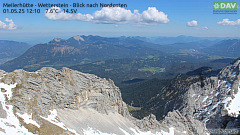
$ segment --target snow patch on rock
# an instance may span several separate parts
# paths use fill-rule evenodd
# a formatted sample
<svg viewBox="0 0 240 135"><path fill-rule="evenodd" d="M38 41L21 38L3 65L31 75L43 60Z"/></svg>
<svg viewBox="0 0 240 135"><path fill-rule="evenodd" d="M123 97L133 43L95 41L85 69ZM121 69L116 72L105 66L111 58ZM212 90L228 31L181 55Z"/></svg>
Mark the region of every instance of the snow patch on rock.
<svg viewBox="0 0 240 135"><path fill-rule="evenodd" d="M0 131L0 134L13 135L17 134L20 135L32 135L32 133L28 131L25 127L21 126L21 125L18 118L14 115L13 110L13 106L11 105L6 105L6 97L9 101L11 99L12 95L12 88L15 88L17 84L13 84L7 85L9 84L0 83L0 102L2 106L2 108L6 113L6 117L4 118L0 118L0 126L3 131Z"/></svg>
<svg viewBox="0 0 240 135"><path fill-rule="evenodd" d="M239 115L240 109L240 89L238 86L238 90L237 94L235 94L233 99L232 100L229 104L227 108L226 108L228 112L229 115L236 117Z"/></svg>
<svg viewBox="0 0 240 135"><path fill-rule="evenodd" d="M38 127L39 129L40 127L40 126L37 122L32 119L32 114L29 115L26 113L23 114L17 113L16 114L23 119L26 124L32 124Z"/></svg>

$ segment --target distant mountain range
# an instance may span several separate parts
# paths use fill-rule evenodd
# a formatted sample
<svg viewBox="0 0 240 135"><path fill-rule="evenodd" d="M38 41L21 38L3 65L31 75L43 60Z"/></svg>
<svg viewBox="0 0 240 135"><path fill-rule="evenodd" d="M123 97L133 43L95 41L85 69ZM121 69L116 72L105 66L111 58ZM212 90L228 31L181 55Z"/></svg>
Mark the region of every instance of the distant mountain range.
<svg viewBox="0 0 240 135"><path fill-rule="evenodd" d="M211 55L219 55L229 57L239 57L240 55L240 39L228 39L230 40L225 40L221 41L216 44L215 44L212 46L202 49L202 51Z"/></svg>
<svg viewBox="0 0 240 135"><path fill-rule="evenodd" d="M0 40L0 64L2 64L7 61L17 57L21 55L28 49L32 46L26 43L13 41L4 40Z"/></svg>
<svg viewBox="0 0 240 135"><path fill-rule="evenodd" d="M231 57L235 58L240 56L239 54L240 48L239 39L225 40L215 43L217 41L204 40L200 40L195 42L195 40L190 40L193 42L183 43L178 43L167 45L161 45L150 43L148 39L143 37L127 37L109 38L97 36L86 36L78 36L72 37L66 40L58 38L56 38L49 42L44 44L38 44L28 49L25 53L20 56L16 58L1 65L0 68L7 71L12 71L16 69L23 69L29 71L34 71L46 66L51 67L60 68L65 66L66 67L91 63L99 61L111 60L112 59L134 58L134 59L138 58L142 59L151 58L162 56L170 56L175 57L179 59L194 58L196 63L197 63L203 60L224 58L227 57ZM25 51L27 47L23 47L15 50L21 50ZM181 36L178 38L187 38ZM191 38L195 39L194 37Z"/></svg>
<svg viewBox="0 0 240 135"><path fill-rule="evenodd" d="M161 56L165 54L158 50L153 49L148 47L154 45L154 44L142 41L137 39L131 38L106 38L98 36L76 36L65 40L56 38L49 42L50 43L36 45L31 48L19 57L2 65L0 68L8 71L12 71L16 69L24 69L30 71L36 70L42 68L40 67L49 66L59 68L59 67L68 66L87 63L102 60L122 58L141 58L149 56L149 55L154 56Z"/></svg>
<svg viewBox="0 0 240 135"><path fill-rule="evenodd" d="M202 40L193 42L181 43L177 43L165 45L151 46L153 48L160 50L164 52L173 53L184 54L188 53L189 54L211 55L230 57L238 58L240 55L238 52L240 51L240 39L229 39L227 40L216 40L212 41L208 40Z"/></svg>
<svg viewBox="0 0 240 135"><path fill-rule="evenodd" d="M172 37L159 37L151 38L151 41L154 43L160 44L164 45L169 44L181 43L185 43L194 42L202 40L207 40L205 39L197 37L187 36L186 36L180 35L182 36Z"/></svg>
<svg viewBox="0 0 240 135"><path fill-rule="evenodd" d="M183 43L198 42L205 41L218 42L222 40L233 39L233 37L229 38L231 37L197 37L181 35L180 36L174 37L164 37L166 36L153 37L147 38L149 42L150 40L152 43L164 45L179 43ZM143 39L147 40L146 39L142 37L142 39ZM137 37L135 37L139 39L141 38ZM236 37L235 39L240 39Z"/></svg>
<svg viewBox="0 0 240 135"><path fill-rule="evenodd" d="M201 51L202 49L207 48L212 46L216 43L215 41L203 40L201 41L192 42L182 43L176 43L165 45L151 46L152 48L164 51L165 52L167 52L173 54L197 54L204 55Z"/></svg>

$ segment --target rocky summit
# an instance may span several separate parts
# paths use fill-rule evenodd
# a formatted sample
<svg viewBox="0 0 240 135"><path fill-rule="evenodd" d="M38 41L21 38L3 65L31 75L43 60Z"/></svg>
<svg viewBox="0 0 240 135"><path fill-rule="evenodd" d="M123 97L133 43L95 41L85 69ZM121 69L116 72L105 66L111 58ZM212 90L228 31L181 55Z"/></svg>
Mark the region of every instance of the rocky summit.
<svg viewBox="0 0 240 135"><path fill-rule="evenodd" d="M55 134L100 135L104 134L117 135L149 135L153 134L160 135L171 135L175 134L180 135L188 134L193 135L200 135L212 133L217 133L221 129L230 129L230 131L238 132L239 124L240 79L239 70L240 60L237 60L225 68L215 77L207 77L202 80L196 82L192 82L188 87L184 87L184 92L179 96L168 102L164 108L166 115L161 121L156 120L156 117L152 114L140 120L132 117L128 110L127 106L122 99L120 89L116 87L113 81L104 79L91 74L82 73L77 71L66 68L62 68L62 70L58 70L49 67L45 67L35 72L29 72L19 69L10 73L0 70L0 134L37 134L44 135Z"/></svg>

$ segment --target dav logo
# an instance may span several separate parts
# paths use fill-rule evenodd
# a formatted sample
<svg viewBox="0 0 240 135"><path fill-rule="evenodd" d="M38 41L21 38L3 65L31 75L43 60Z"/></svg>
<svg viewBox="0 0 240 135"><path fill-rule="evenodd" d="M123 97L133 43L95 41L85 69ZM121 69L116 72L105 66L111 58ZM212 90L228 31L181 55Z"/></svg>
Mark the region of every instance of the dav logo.
<svg viewBox="0 0 240 135"><path fill-rule="evenodd" d="M216 10L237 10L237 2L213 2L213 9Z"/></svg>

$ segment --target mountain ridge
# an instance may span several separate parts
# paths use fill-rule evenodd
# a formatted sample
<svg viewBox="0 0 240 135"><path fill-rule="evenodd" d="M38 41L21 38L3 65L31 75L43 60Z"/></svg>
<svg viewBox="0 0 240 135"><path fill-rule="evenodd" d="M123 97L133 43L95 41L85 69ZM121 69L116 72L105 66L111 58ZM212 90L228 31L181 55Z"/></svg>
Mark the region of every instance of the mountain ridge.
<svg viewBox="0 0 240 135"><path fill-rule="evenodd" d="M98 36L77 36L65 40L55 39L45 44L39 44L32 47L19 57L0 66L1 69L8 71L12 71L16 69L24 69L30 71L35 71L40 68L46 66L50 66L58 68L79 64L87 63L96 61L103 60L118 58L138 58L145 57L150 55L157 56L165 54L160 51L152 49L147 47L147 45L152 43L147 43L140 41L142 40L127 38L106 38Z"/></svg>
<svg viewBox="0 0 240 135"><path fill-rule="evenodd" d="M14 41L4 40L0 40L0 51L1 49L0 56L0 64L4 64L3 63L8 61L19 56L25 52L25 51L31 47L31 45L27 44L28 43Z"/></svg>
<svg viewBox="0 0 240 135"><path fill-rule="evenodd" d="M231 57L239 57L239 53L238 53L240 49L240 39L229 39L227 40L223 40L212 46L202 49L202 51L212 55L217 55L221 54L222 56Z"/></svg>

